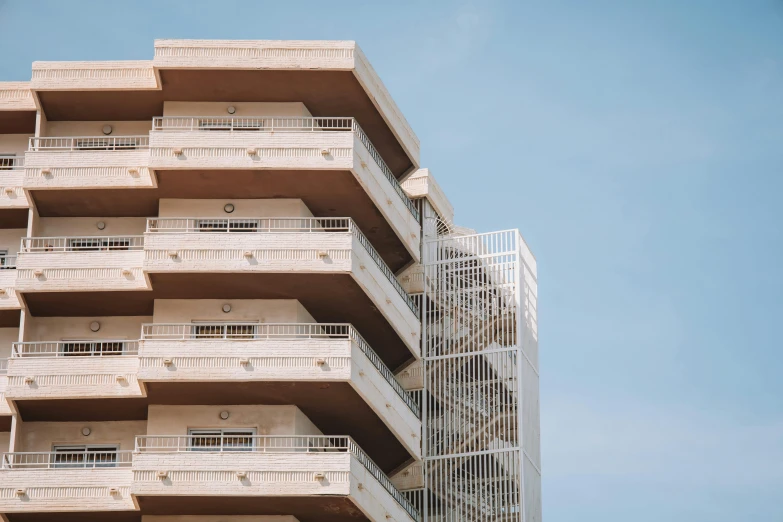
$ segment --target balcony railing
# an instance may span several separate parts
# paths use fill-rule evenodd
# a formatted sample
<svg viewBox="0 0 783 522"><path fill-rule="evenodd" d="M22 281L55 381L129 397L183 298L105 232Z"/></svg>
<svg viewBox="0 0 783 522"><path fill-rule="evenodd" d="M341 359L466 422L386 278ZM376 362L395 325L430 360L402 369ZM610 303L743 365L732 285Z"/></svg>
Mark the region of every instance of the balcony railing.
<svg viewBox="0 0 783 522"><path fill-rule="evenodd" d="M262 324L256 323L158 323L142 325L142 340L249 340L282 339L298 340L311 339L350 339L355 343L398 395L418 418L420 414L419 406L411 395L404 390L391 371L352 325L348 324L314 323L282 323L278 324L266 323Z"/></svg>
<svg viewBox="0 0 783 522"><path fill-rule="evenodd" d="M252 233L351 232L408 306L413 313L418 316L418 307L411 297L404 289L394 274L351 218L231 218L227 219L197 218L148 218L147 223L147 233L195 233L199 232Z"/></svg>
<svg viewBox="0 0 783 522"><path fill-rule="evenodd" d="M272 132L293 131L297 132L308 131L352 131L355 123L353 118L345 117L274 117L270 116L246 117L178 116L153 117L153 130L160 131L261 131Z"/></svg>
<svg viewBox="0 0 783 522"><path fill-rule="evenodd" d="M152 436L136 436L136 452L152 453L205 452L245 452L282 454L289 453L351 453L410 516L417 521L421 520L421 515L404 494L397 489L383 472L349 436L248 436L227 434L227 435Z"/></svg>
<svg viewBox="0 0 783 522"><path fill-rule="evenodd" d="M22 169L24 166L24 156L6 155L0 154L0 171Z"/></svg>
<svg viewBox="0 0 783 522"><path fill-rule="evenodd" d="M262 116L249 118L185 116L171 117L166 116L153 118L153 131L213 131L246 132L317 132L334 131L353 132L367 149L400 198L416 220L420 221L419 212L414 204L405 193L399 182L358 123L354 118L344 117L266 117Z"/></svg>
<svg viewBox="0 0 783 522"><path fill-rule="evenodd" d="M4 453L2 460L2 469L49 469L53 470L62 469L99 469L125 467L131 467L133 451L121 451L112 449L110 450L84 450L41 452L24 452Z"/></svg>
<svg viewBox="0 0 783 522"><path fill-rule="evenodd" d="M28 237L22 238L21 251L25 253L50 252L93 252L143 250L144 242L144 236L82 236L78 237Z"/></svg>
<svg viewBox="0 0 783 522"><path fill-rule="evenodd" d="M147 223L147 233L187 233L200 232L257 233L270 232L278 233L295 232L350 232L350 218L194 218L148 218Z"/></svg>
<svg viewBox="0 0 783 522"><path fill-rule="evenodd" d="M29 146L28 151L37 152L41 152L50 151L54 152L71 151L129 151L147 149L149 148L149 136L88 136L84 137L34 137L29 139Z"/></svg>
<svg viewBox="0 0 783 522"><path fill-rule="evenodd" d="M116 340L78 340L76 341L36 342L18 342L12 344L12 358L29 357L98 357L132 355L138 355L138 341Z"/></svg>
<svg viewBox="0 0 783 522"><path fill-rule="evenodd" d="M17 256L0 255L0 270L9 269L16 269Z"/></svg>

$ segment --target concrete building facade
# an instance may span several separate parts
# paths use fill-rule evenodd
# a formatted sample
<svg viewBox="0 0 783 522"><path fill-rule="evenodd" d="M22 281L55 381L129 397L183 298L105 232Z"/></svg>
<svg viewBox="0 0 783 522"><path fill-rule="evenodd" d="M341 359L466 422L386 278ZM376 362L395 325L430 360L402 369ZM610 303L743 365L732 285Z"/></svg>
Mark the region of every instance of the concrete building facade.
<svg viewBox="0 0 783 522"><path fill-rule="evenodd" d="M0 512L5 521L290 522L376 521L425 522L541 521L536 261L517 230L483 234L454 225L454 209L431 173L419 165L419 141L359 47L349 41L236 41L156 40L152 61L34 62L30 82L0 82Z"/></svg>

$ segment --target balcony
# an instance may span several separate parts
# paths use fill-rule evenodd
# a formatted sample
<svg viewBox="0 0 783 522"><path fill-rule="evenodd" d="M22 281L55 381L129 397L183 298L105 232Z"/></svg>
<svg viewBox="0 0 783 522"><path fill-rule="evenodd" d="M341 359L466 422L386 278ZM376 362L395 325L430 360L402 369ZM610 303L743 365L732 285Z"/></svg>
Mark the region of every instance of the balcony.
<svg viewBox="0 0 783 522"><path fill-rule="evenodd" d="M136 509L131 494L131 485L133 474L131 467L132 451L102 450L5 453L0 471L0 512L9 513L79 512L88 511L126 511Z"/></svg>
<svg viewBox="0 0 783 522"><path fill-rule="evenodd" d="M150 188L156 185L149 166L149 136L134 136L37 137L30 138L25 160L24 187L30 190L78 188L83 189L140 188Z"/></svg>
<svg viewBox="0 0 783 522"><path fill-rule="evenodd" d="M142 397L142 393L137 377L139 363L138 354L138 341L116 340L90 341L26 342L14 343L8 365L8 385L5 397L15 401L59 399Z"/></svg>
<svg viewBox="0 0 783 522"><path fill-rule="evenodd" d="M143 250L144 236L81 236L79 237L23 237L17 261L17 271L16 287L18 291L33 292L109 291L114 290L144 290L150 288L142 269L144 255Z"/></svg>
<svg viewBox="0 0 783 522"><path fill-rule="evenodd" d="M0 191L0 209L25 209L29 208L29 204L23 186L25 158L21 156L6 155L0 154Z"/></svg>
<svg viewBox="0 0 783 522"><path fill-rule="evenodd" d="M342 198L354 197L347 183L332 183L336 171L344 171L354 177L351 188L362 189L393 229L414 259L419 260L419 212L355 118L345 117L314 118L310 117L266 117L238 118L206 117L167 117L154 117L150 141L150 165L164 178L170 175L159 171L182 170L198 170L202 176L210 171L266 171L260 178L267 193L288 197L300 197L308 185L302 176L313 178L304 171L324 171L320 181L321 200L337 189ZM300 192L290 190L298 185ZM227 179L224 172L219 176Z"/></svg>
<svg viewBox="0 0 783 522"><path fill-rule="evenodd" d="M7 400L6 399L6 392L8 379L7 377L8 359L0 359L0 417L6 417L8 420L0 418L0 431L10 431L10 417L13 413Z"/></svg>
<svg viewBox="0 0 783 522"><path fill-rule="evenodd" d="M179 514L185 506L194 512L210 513L219 507L221 514L290 514L299 518L329 522L364 516L371 521L421 521L420 514L380 469L349 436L209 436L192 436L139 436L136 440L136 452L133 459L133 483L131 491L143 511L151 511L160 514Z"/></svg>
<svg viewBox="0 0 783 522"><path fill-rule="evenodd" d="M146 225L144 270L149 273L156 293L160 292L162 297L174 296L186 284L189 298L241 297L244 292L248 298L297 298L319 322L337 322L347 316L377 350L388 366L396 367L418 354L420 329L417 306L374 248L350 218L249 218L227 219L177 218L150 218ZM397 343L391 336L395 337L407 347L407 355L390 345ZM384 321L377 321L377 315L383 316Z"/></svg>
<svg viewBox="0 0 783 522"><path fill-rule="evenodd" d="M0 257L0 310L15 310L20 308L20 304L15 292L17 256L4 255Z"/></svg>
<svg viewBox="0 0 783 522"><path fill-rule="evenodd" d="M29 82L0 82L0 134L26 134L31 135L35 133L37 108Z"/></svg>
<svg viewBox="0 0 783 522"><path fill-rule="evenodd" d="M411 456L421 457L419 407L359 333L349 324L292 323L282 324L238 323L188 323L184 324L143 324L139 352L140 357L139 380L144 382L150 403L165 404L180 401L186 396L191 404L285 403L298 405L320 428L330 431L342 429L350 433L372 453L382 455L384 469L390 469Z"/></svg>

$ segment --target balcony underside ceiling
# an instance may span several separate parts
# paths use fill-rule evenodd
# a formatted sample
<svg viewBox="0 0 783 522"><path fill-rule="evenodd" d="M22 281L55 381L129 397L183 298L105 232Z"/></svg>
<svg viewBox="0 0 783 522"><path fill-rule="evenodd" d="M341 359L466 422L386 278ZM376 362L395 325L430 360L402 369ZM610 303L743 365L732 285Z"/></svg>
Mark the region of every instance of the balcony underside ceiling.
<svg viewBox="0 0 783 522"><path fill-rule="evenodd" d="M0 134L25 134L34 135L36 123L36 111L0 111Z"/></svg>
<svg viewBox="0 0 783 522"><path fill-rule="evenodd" d="M19 328L20 324L20 309L4 309L0 311L0 328Z"/></svg>
<svg viewBox="0 0 783 522"><path fill-rule="evenodd" d="M152 291L100 292L33 292L24 294L28 309L33 316L63 317L128 316L152 316L154 299L296 299L304 306L317 322L351 323L390 369L395 370L410 361L412 355L405 344L367 295L351 276L346 274L304 274L295 273L212 273L150 274Z"/></svg>
<svg viewBox="0 0 783 522"><path fill-rule="evenodd" d="M88 512L49 512L27 513L10 513L4 514L10 522L104 522L108 521L115 522L142 522L142 513L138 511L112 511L108 512L90 511Z"/></svg>
<svg viewBox="0 0 783 522"><path fill-rule="evenodd" d="M318 170L207 170L157 171L158 188L140 189L50 190L39 190L30 192L41 217L154 217L158 215L159 198L189 199L301 198L314 215L320 217L352 217L357 224L389 266L395 272L412 260L404 245L351 172ZM27 225L27 209L21 209L24 213L24 229Z"/></svg>
<svg viewBox="0 0 783 522"><path fill-rule="evenodd" d="M394 174L399 178L413 167L413 163L359 82L351 71L312 71L222 70L160 70L163 90L95 91L37 91L48 121L95 121L150 120L155 116L163 116L163 101L278 102L302 102L315 117L354 117L365 131Z"/></svg>
<svg viewBox="0 0 783 522"><path fill-rule="evenodd" d="M349 498L334 496L266 497L191 496L137 496L142 513L149 515L201 514L206 515L293 515L301 522L341 522L350 521L355 522L368 521L366 517Z"/></svg>
<svg viewBox="0 0 783 522"><path fill-rule="evenodd" d="M28 224L28 216L29 210L26 208L7 208L3 209L0 209L0 229L26 229Z"/></svg>
<svg viewBox="0 0 783 522"><path fill-rule="evenodd" d="M25 422L65 422L97 422L123 420L146 420L148 404L181 405L296 405L326 435L350 435L387 474L412 457L364 400L347 382L199 382L147 382L148 397L144 398L110 399L69 399L23 400L15 401L21 417Z"/></svg>

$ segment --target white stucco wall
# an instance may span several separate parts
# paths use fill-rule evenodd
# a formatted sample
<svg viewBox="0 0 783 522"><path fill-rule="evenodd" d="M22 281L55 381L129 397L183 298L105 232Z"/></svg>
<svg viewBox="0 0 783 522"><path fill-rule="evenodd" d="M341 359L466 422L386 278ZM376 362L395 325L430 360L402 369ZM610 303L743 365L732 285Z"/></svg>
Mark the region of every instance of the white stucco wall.
<svg viewBox="0 0 783 522"><path fill-rule="evenodd" d="M214 218L271 217L313 217L313 215L301 199L241 199L237 200L207 199L170 199L162 198L159 204L159 217L210 217ZM235 210L231 213L225 213L224 206L229 203L234 204Z"/></svg>
<svg viewBox="0 0 783 522"><path fill-rule="evenodd" d="M37 220L36 231L37 237L84 236L120 236L143 235L146 228L146 217L111 217L107 218L99 217L42 217ZM99 230L96 225L102 220L106 225L103 230Z"/></svg>
<svg viewBox="0 0 783 522"><path fill-rule="evenodd" d="M57 341L65 339L99 339L122 340L139 340L141 333L141 324L152 322L152 317L146 316L120 316L98 317L36 317L28 316L25 321L25 328L24 337L26 342L34 342ZM97 320L100 324L100 329L97 333L90 330L90 323Z"/></svg>
<svg viewBox="0 0 783 522"><path fill-rule="evenodd" d="M0 155L12 154L11 155L23 156L28 146L30 135L24 134L0 134Z"/></svg>
<svg viewBox="0 0 783 522"><path fill-rule="evenodd" d="M307 117L311 116L310 112L302 102L295 102L276 103L268 102L196 102L164 101L163 116L208 116L232 118L252 117L256 116ZM233 115L227 112L228 106L232 106L236 109Z"/></svg>
<svg viewBox="0 0 783 522"><path fill-rule="evenodd" d="M11 356L12 343L17 342L19 335L19 328L0 328L0 359L4 359Z"/></svg>
<svg viewBox="0 0 783 522"><path fill-rule="evenodd" d="M0 229L0 250L8 250L8 255L12 256L18 253L21 243L21 238L25 236L27 231L24 229Z"/></svg>
<svg viewBox="0 0 783 522"><path fill-rule="evenodd" d="M316 322L305 308L296 300L168 300L157 299L154 304L154 314L151 322L160 323L187 323L194 320L201 321L212 321L231 322L256 321L266 323L312 323ZM222 312L223 304L230 304L232 310L228 313Z"/></svg>
<svg viewBox="0 0 783 522"><path fill-rule="evenodd" d="M120 444L120 450L133 450L135 446L135 436L144 433L146 429L146 421L109 421L105 422L28 422L20 423L18 445L15 451L39 452L46 452L51 451L53 445L87 444ZM91 431L90 436L84 436L81 431L85 427L89 427Z"/></svg>
<svg viewBox="0 0 783 522"><path fill-rule="evenodd" d="M148 410L147 435L187 435L188 429L213 428L255 428L258 435L322 435L321 431L295 406L247 405L199 405L189 406L150 405ZM221 411L229 411L229 418L223 421L219 415Z"/></svg>
<svg viewBox="0 0 783 522"><path fill-rule="evenodd" d="M106 125L112 125L112 133L107 137L123 136L147 135L152 127L152 120L144 120L142 121L51 121L46 124L46 133L41 136L59 137L76 136L105 136L102 129Z"/></svg>

